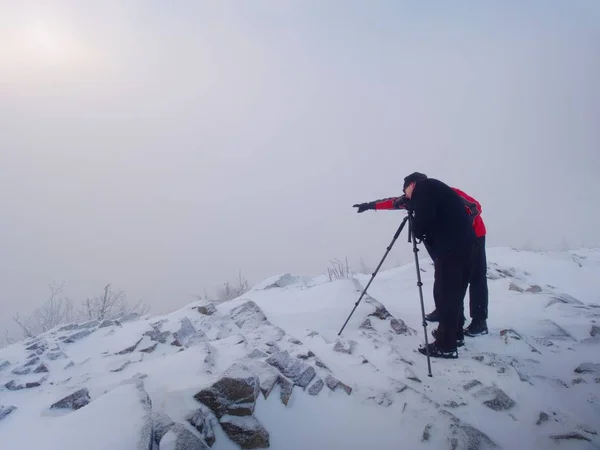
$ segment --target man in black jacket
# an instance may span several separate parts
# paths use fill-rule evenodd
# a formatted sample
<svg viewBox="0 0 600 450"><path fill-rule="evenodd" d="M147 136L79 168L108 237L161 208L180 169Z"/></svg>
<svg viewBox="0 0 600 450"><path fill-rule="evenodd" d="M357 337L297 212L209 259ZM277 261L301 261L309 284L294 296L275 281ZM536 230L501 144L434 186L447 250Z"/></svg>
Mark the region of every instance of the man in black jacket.
<svg viewBox="0 0 600 450"><path fill-rule="evenodd" d="M408 203L408 208L414 212L413 231L416 238L422 240L434 262L435 273L434 290L439 301L439 311L440 317L438 329L434 331L435 342L429 344L429 352L432 357L457 358L457 346L464 339L461 317L471 269L471 258L475 235L471 220L460 197L451 187L436 179L428 178L423 174L416 172L405 177L403 189ZM425 355L427 351L425 347L420 347L418 351Z"/></svg>

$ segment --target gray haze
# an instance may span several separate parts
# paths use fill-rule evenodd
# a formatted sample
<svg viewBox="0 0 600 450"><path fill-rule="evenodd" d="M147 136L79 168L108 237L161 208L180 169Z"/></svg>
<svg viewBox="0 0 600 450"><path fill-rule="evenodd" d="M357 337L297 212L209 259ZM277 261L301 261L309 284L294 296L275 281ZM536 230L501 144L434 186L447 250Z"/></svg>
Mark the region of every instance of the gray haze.
<svg viewBox="0 0 600 450"><path fill-rule="evenodd" d="M358 271L360 257L374 269L404 214L396 211L355 213L353 203L401 194L402 178L416 169L465 190L482 202L491 245L556 249L600 244L599 182L595 178L600 166L600 4L596 1L521 1L429 3L341 1L167 2L155 0L86 2L61 0L46 2L0 0L0 168L1 324L17 311L26 313L46 297L51 280L66 281L66 293L76 300L99 293L108 281L134 299L144 298L157 314L184 305L206 289L210 294L240 269L251 283L282 272L312 275L324 272L330 259L347 257ZM404 235L388 259L391 266L413 257Z"/></svg>

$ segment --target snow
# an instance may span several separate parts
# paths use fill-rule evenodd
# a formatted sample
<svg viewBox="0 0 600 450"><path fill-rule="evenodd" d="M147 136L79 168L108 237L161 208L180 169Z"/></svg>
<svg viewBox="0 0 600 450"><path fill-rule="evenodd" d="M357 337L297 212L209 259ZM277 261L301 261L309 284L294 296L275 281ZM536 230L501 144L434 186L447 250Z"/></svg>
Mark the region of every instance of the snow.
<svg viewBox="0 0 600 450"><path fill-rule="evenodd" d="M427 358L415 351L424 342L420 302L414 263L379 273L339 337L338 333L370 278L369 274L331 282L324 276L312 278L283 274L264 280L238 299L216 305L209 316L197 310L206 303L198 301L163 317L130 318L119 323L93 323L56 330L0 350L0 411L12 411L0 418L0 449L130 449L145 445L150 417L160 417L165 429L160 448L174 448L192 435L202 437L188 420L203 406L193 397L227 375L248 378L248 369L260 379L261 390L251 416L224 416L214 430L214 450L240 449L224 432L222 424L248 430L265 428L271 449L453 448L547 449L560 448L584 449L600 447L600 294L600 249L587 249L571 252L531 252L492 247L488 251L490 301L487 337L467 338L457 360L431 360L433 378L427 376ZM432 310L433 266L425 257L420 262L426 313ZM78 409L50 409L51 405L84 388L92 401ZM10 391L6 386L18 387L37 382L38 386ZM49 372L32 373L43 363ZM563 439L577 432L579 439ZM464 313L469 312L467 294Z"/></svg>

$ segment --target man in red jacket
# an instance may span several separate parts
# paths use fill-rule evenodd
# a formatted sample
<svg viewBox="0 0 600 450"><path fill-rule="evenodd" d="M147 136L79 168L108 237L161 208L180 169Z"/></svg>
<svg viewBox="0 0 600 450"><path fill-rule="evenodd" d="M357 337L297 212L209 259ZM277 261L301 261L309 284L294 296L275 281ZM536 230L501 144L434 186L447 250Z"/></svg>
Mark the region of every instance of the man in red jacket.
<svg viewBox="0 0 600 450"><path fill-rule="evenodd" d="M486 234L487 230L481 216L482 208L479 202L461 190L455 187L451 188L460 196L473 219L473 226L476 236L476 242L473 254L473 269L469 281L469 300L471 324L464 330L464 334L471 337L488 334L487 322L488 312L487 259L485 245ZM407 209L408 199L403 195L399 197L391 197L355 205L358 209L358 214L368 210L384 210ZM437 306L438 294L434 286L434 301L437 307L430 313L425 316L426 320L433 322L439 322L439 315ZM426 241L423 242L434 262L435 257ZM464 323L464 311L461 318L461 327ZM423 173L422 178L428 178Z"/></svg>

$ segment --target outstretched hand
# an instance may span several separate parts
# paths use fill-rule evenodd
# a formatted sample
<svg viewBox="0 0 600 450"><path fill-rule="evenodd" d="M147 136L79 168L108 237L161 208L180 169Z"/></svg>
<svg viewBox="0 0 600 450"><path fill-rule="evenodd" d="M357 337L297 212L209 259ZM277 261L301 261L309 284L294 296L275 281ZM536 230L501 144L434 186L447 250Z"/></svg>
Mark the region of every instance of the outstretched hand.
<svg viewBox="0 0 600 450"><path fill-rule="evenodd" d="M355 204L352 206L358 208L357 213L361 213L371 208L369 204L370 203L363 203L359 204Z"/></svg>

